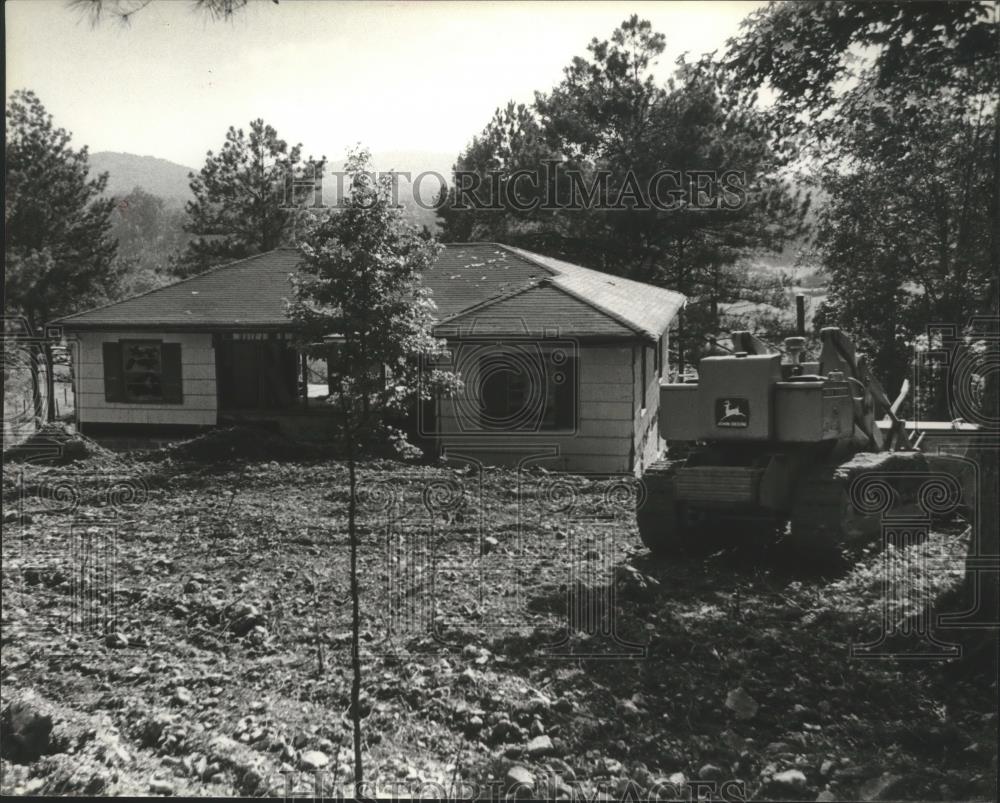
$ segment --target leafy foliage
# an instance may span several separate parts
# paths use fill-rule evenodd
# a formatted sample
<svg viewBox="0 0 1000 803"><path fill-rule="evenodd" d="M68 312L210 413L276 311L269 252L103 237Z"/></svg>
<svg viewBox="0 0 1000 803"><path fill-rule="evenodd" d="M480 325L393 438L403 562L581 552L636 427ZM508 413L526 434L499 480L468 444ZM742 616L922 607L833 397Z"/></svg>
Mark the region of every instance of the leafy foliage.
<svg viewBox="0 0 1000 803"><path fill-rule="evenodd" d="M136 186L130 193L115 200L115 208L111 217L111 235L118 241L117 260L119 264L119 284L115 293L116 298L125 298L162 286L171 280L170 274L179 256L191 238L183 231L186 219L183 211L166 203L164 199Z"/></svg>
<svg viewBox="0 0 1000 803"><path fill-rule="evenodd" d="M815 164L815 179L830 200L819 214L817 245L831 283L829 301L816 323L839 325L851 331L872 354L877 369L890 386L897 386L905 375L914 343L930 320L962 324L974 314L996 309L998 262L996 239L998 118L995 88L1000 81L995 12L985 3L923 4L822 3L772 5L748 17L743 35L730 43L728 62L736 82L752 88L768 83L779 93L774 114L785 137L798 139Z"/></svg>
<svg viewBox="0 0 1000 803"><path fill-rule="evenodd" d="M196 236L182 258L176 272L183 276L198 273L225 262L250 256L293 243L295 227L300 220L302 210L313 202L312 192L303 191L302 178L319 179L325 170L326 157L302 159L300 144L290 148L271 126L258 118L250 123L249 133L230 127L223 147L217 155L209 151L204 166L198 174L191 176L191 190L195 197L186 207L189 219L185 230Z"/></svg>
<svg viewBox="0 0 1000 803"><path fill-rule="evenodd" d="M934 3L876 3L823 1L807 3L772 3L748 16L742 24L743 34L730 41L726 63L741 84L755 89L767 83L779 94L776 101L785 131L803 130L808 124L812 137L826 131L816 124L825 117L834 125L838 115L827 115L840 104L838 89L858 78L859 71L868 68L867 80L877 90L911 84L916 77L929 83L925 88L952 85L982 68L983 63L997 58L996 22L988 2ZM922 87L913 85L917 102ZM868 60L857 57L864 51Z"/></svg>
<svg viewBox="0 0 1000 803"><path fill-rule="evenodd" d="M850 172L825 171L821 178L832 199L820 217L818 243L831 280L830 298L818 322L836 323L853 332L872 349L878 371L896 387L906 373L914 342L930 321L963 323L976 313L987 311L995 276L990 267L991 240L995 235L995 218L990 214L992 193L990 163L990 129L981 107L969 110L940 96L937 103L908 119L891 120L879 115L882 108L868 100L856 116L870 124L858 126L856 140L846 144L857 155ZM889 143L906 141L906 149L894 158L878 152ZM876 142L863 141L874 135Z"/></svg>
<svg viewBox="0 0 1000 803"><path fill-rule="evenodd" d="M302 260L298 274L292 277L294 295L287 314L296 322L304 350L322 356L330 347L327 335L336 337L336 357L331 363L337 389L334 402L340 406L346 432L358 446L371 443L387 411L399 410L416 395L426 399L437 389L446 390L453 377L443 371L422 371L424 364L443 355L446 344L431 334L436 306L421 282L421 274L431 266L441 247L433 240L404 222L402 211L392 203L390 176L374 176L367 151L352 153L345 167L351 193L339 209L332 210L308 231L301 246Z"/></svg>

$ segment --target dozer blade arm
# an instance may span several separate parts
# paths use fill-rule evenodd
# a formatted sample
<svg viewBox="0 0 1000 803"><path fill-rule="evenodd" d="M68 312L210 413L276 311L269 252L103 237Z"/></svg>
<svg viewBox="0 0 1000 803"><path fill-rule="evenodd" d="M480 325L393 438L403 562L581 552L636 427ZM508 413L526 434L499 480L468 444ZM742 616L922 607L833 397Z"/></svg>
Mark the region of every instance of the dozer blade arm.
<svg viewBox="0 0 1000 803"><path fill-rule="evenodd" d="M904 379L901 386L899 394L891 406L890 409L893 414L897 414L900 407L908 395L911 387L908 379Z"/></svg>
<svg viewBox="0 0 1000 803"><path fill-rule="evenodd" d="M733 343L734 351L739 352L744 352L749 355L763 355L775 353L774 349L766 343L748 331L735 331L730 333L730 338Z"/></svg>
<svg viewBox="0 0 1000 803"><path fill-rule="evenodd" d="M906 433L904 422L897 417L896 411L903 400L908 389L908 383L904 383L904 388L896 402L890 401L881 382L871 373L866 355L859 355L850 339L837 327L827 327L821 330L822 349L820 358L821 372L827 374L831 371L842 371L846 377L854 380L862 391L860 398L855 397L855 423L869 441L869 448L879 451L886 446L893 451L910 446ZM892 425L887 445L876 423L876 418L888 417Z"/></svg>
<svg viewBox="0 0 1000 803"><path fill-rule="evenodd" d="M833 371L841 371L847 376L857 377L857 357L854 345L838 327L824 327L820 334L822 344L820 358L820 372L825 375Z"/></svg>
<svg viewBox="0 0 1000 803"><path fill-rule="evenodd" d="M905 423L896 414L896 410L903 400L908 389L908 382L904 382L904 387L900 395L894 403L890 401L880 381L871 373L867 358L863 355L859 355L857 361L859 377L869 391L874 402L873 407L875 417L886 417L890 420L892 425L887 445L891 451L910 448L910 441L906 432Z"/></svg>

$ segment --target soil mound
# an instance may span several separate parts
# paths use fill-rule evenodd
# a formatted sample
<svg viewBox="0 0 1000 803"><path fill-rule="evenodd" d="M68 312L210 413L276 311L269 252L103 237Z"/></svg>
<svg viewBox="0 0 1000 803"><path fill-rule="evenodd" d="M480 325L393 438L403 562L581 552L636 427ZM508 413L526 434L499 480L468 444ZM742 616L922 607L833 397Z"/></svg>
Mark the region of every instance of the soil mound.
<svg viewBox="0 0 1000 803"><path fill-rule="evenodd" d="M62 423L47 423L22 442L3 452L3 462L20 463L31 463L41 465L65 465L82 461L101 464L120 463L121 459L118 455Z"/></svg>
<svg viewBox="0 0 1000 803"><path fill-rule="evenodd" d="M256 461L317 459L333 455L329 446L294 441L274 432L259 428L238 426L211 430L203 434L148 453L146 459L157 460L168 459L183 461L212 463L236 460Z"/></svg>

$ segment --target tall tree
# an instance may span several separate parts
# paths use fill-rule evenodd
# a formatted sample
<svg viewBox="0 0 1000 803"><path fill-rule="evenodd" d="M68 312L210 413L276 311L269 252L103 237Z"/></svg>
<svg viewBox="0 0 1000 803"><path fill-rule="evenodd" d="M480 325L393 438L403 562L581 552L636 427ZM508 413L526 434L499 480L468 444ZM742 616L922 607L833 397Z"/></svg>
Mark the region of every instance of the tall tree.
<svg viewBox="0 0 1000 803"><path fill-rule="evenodd" d="M5 312L24 316L35 333L41 333L46 323L58 317L107 299L116 283L114 260L116 242L108 235L113 200L100 197L107 183L107 174L89 179L87 146L75 150L71 145L71 134L55 124L34 92L19 89L9 98L7 106L5 155L6 175L5 214ZM41 349L46 363L48 418L54 420L52 350L48 342ZM32 375L36 411L43 408L37 372Z"/></svg>
<svg viewBox="0 0 1000 803"><path fill-rule="evenodd" d="M250 122L249 133L230 127L223 147L217 155L209 151L204 166L197 175L192 174L190 185L195 199L187 203L188 223L184 229L195 236L175 271L182 276L198 273L225 262L250 256L293 243L295 228L303 210L314 205L314 194L307 184L311 180L321 181L327 159L301 158L301 143L290 148L271 126L259 119Z"/></svg>
<svg viewBox="0 0 1000 803"><path fill-rule="evenodd" d="M374 177L369 152L359 151L350 154L345 167L350 193L337 210L332 210L309 230L301 246L302 261L293 280L293 297L288 306L288 316L296 323L301 348L318 356L327 356L329 346L316 346L333 336L338 343L331 370L336 388L330 399L339 412L339 436L346 452L349 474L348 535L350 547L350 590L352 601L352 713L354 744L355 784L363 784L361 713L360 599L358 571L357 494L357 460L379 442L398 441L401 436L386 424L386 415L403 409L414 397L429 399L435 393L449 393L457 388L457 376L432 367L433 361L445 355L446 342L432 336L435 307L427 289L421 286L421 274L431 266L441 246L404 222L401 210L393 203L390 176Z"/></svg>
<svg viewBox="0 0 1000 803"><path fill-rule="evenodd" d="M991 116L995 114L981 96L974 104L949 92L939 92L911 113L896 103L896 92L865 86L850 92L842 105L844 117L854 123L838 140L850 161L818 170L819 179L830 200L819 213L818 242L820 257L830 279L830 297L818 317L818 323L838 324L853 332L872 355L877 371L890 386L897 387L910 372L914 345L930 321L948 321L963 324L974 315L988 313L997 275L990 268L991 241L995 238L996 220L990 213L993 191L991 171ZM919 411L922 417L947 417L947 411L941 407Z"/></svg>
<svg viewBox="0 0 1000 803"><path fill-rule="evenodd" d="M532 108L511 105L498 114L457 160L456 188L439 202L444 239L500 239L586 265L679 290L689 296L687 317L712 330L725 323L724 306L735 300L784 304L779 278L750 275L745 261L760 250L777 249L797 233L806 205L791 194L781 174L792 153L775 148L768 115L754 107L752 93L740 89L707 57L691 63L681 58L671 81L661 86L653 77L653 68L666 43L647 21L632 16L605 41L592 40L587 58L578 57L565 69L564 79L548 93L537 93ZM482 179L477 201L501 200L499 210L462 202L463 171ZM683 355L696 356L704 342L688 328L673 339ZM739 194L722 203L724 175L729 171ZM518 176L523 170L540 177L534 183ZM507 186L519 190L513 204Z"/></svg>
<svg viewBox="0 0 1000 803"><path fill-rule="evenodd" d="M187 219L182 208L166 203L163 199L136 186L131 192L115 199L115 208L111 218L111 235L119 242L116 259L119 264L119 285L115 292L116 300L157 288L169 282L176 262L192 237L183 230Z"/></svg>

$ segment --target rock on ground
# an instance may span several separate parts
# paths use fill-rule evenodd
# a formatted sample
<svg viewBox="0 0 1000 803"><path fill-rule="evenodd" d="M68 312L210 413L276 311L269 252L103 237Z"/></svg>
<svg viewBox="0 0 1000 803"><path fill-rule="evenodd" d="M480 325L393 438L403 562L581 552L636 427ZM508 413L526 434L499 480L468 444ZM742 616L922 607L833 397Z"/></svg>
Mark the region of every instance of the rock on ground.
<svg viewBox="0 0 1000 803"><path fill-rule="evenodd" d="M514 793L520 796L529 796L534 788L535 780L533 774L526 768L520 765L516 765L509 768L505 776L506 786L509 793Z"/></svg>
<svg viewBox="0 0 1000 803"><path fill-rule="evenodd" d="M3 757L18 763L29 763L35 761L50 750L53 719L44 702L33 691L29 690L5 707L0 718L0 745Z"/></svg>
<svg viewBox="0 0 1000 803"><path fill-rule="evenodd" d="M772 784L792 790L799 790L804 789L807 785L807 781L806 777L800 770L794 769L790 769L775 774L772 778Z"/></svg>
<svg viewBox="0 0 1000 803"><path fill-rule="evenodd" d="M737 719L744 720L752 719L757 713L759 709L759 704L741 687L737 687L728 693L725 703L726 708L733 712Z"/></svg>
<svg viewBox="0 0 1000 803"><path fill-rule="evenodd" d="M302 754L300 761L301 767L305 770L317 770L322 769L329 764L329 757L324 753L318 750L310 750Z"/></svg>

